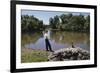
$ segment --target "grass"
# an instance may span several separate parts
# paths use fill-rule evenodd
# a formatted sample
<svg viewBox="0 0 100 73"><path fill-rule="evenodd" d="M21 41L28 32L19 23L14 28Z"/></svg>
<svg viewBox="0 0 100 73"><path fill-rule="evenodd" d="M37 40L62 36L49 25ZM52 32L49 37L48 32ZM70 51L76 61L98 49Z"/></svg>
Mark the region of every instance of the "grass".
<svg viewBox="0 0 100 73"><path fill-rule="evenodd" d="M38 62L44 62L48 61L48 52L47 52L44 50L36 50L23 48L21 50L21 62L24 63Z"/></svg>

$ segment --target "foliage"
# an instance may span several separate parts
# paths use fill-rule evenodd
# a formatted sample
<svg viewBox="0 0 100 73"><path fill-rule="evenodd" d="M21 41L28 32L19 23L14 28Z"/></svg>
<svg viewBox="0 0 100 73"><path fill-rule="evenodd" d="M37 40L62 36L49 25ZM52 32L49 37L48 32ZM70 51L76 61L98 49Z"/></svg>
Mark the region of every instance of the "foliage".
<svg viewBox="0 0 100 73"><path fill-rule="evenodd" d="M63 14L59 16L54 16L54 18L50 18L50 22L49 20L51 28L56 29L64 30L77 31L89 31L90 27L90 16L89 15L87 16L81 15L83 14L77 15L67 14Z"/></svg>
<svg viewBox="0 0 100 73"><path fill-rule="evenodd" d="M33 32L35 30L39 30L43 29L43 21L36 18L37 17L26 15L22 15L21 18L21 24L22 32L28 31Z"/></svg>
<svg viewBox="0 0 100 73"><path fill-rule="evenodd" d="M59 15L61 16L55 15L55 16L50 18L49 21L49 27L48 25L44 25L43 20L39 20L39 19L33 16L26 15L22 15L21 18L21 24L22 32L28 31L29 32L33 32L35 30L43 30L48 27L54 29L64 30L75 31L88 31L89 33L90 27L90 17L88 14L87 16L83 15L80 13L80 15L74 15L70 13L71 14L65 14Z"/></svg>

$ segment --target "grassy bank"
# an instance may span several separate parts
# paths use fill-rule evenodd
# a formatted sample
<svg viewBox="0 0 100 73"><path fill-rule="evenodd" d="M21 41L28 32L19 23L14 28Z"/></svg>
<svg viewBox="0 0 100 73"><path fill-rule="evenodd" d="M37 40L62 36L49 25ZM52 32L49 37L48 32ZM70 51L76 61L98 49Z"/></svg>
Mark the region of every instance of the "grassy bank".
<svg viewBox="0 0 100 73"><path fill-rule="evenodd" d="M54 53L48 52L44 50L39 50L27 49L23 48L21 51L21 62L24 63L39 62L55 61L61 61L76 60L89 60L90 59L90 55L89 51L85 50L81 48L63 48L55 51Z"/></svg>
<svg viewBox="0 0 100 73"><path fill-rule="evenodd" d="M48 61L48 52L47 52L44 50L37 50L27 49L23 48L21 51L21 62L24 63L38 62L43 62Z"/></svg>

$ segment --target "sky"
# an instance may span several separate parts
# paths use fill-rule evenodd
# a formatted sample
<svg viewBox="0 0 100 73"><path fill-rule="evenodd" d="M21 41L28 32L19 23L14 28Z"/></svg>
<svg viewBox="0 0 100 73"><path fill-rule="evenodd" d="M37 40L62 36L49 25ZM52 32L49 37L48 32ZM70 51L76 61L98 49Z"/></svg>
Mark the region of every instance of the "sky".
<svg viewBox="0 0 100 73"><path fill-rule="evenodd" d="M61 12L55 11L57 12L53 11L39 11L35 10L37 11L33 10L21 10L21 15L27 15L31 16L32 15L40 20L43 20L43 22L45 25L49 25L49 20L52 16L53 17L57 15L60 16L62 14L67 14L72 13L74 15L80 15L80 13L79 12L63 12L59 11ZM86 16L90 14L88 13L81 13L82 15Z"/></svg>

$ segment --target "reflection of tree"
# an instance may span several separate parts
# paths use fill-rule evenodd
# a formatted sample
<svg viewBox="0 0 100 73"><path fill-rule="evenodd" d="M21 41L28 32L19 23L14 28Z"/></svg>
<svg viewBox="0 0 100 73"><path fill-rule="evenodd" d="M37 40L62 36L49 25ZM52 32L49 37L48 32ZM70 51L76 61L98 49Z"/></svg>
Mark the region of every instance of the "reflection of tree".
<svg viewBox="0 0 100 73"><path fill-rule="evenodd" d="M23 45L30 43L34 43L41 37L41 33L39 32L35 32L33 33L28 33L22 34L22 38L21 36L22 40L21 42L22 44Z"/></svg>
<svg viewBox="0 0 100 73"><path fill-rule="evenodd" d="M55 42L66 43L72 43L70 42L78 43L82 42L83 43L88 44L90 40L89 39L89 34L85 33L77 32L73 32L59 31L56 31L52 32L52 39L56 40L55 41ZM63 40L59 40L59 39L62 35L63 36Z"/></svg>
<svg viewBox="0 0 100 73"><path fill-rule="evenodd" d="M50 34L50 38L52 38L49 40L53 41L52 40L56 42L54 43L68 44L72 44L72 42L75 44L79 43L80 44L84 44L89 45L90 43L90 38L89 40L90 34L89 33L75 32L71 32L67 31L69 32L65 31L61 31L55 30L57 31L52 30ZM21 36L22 39L21 40L22 46L26 44L35 43L36 43L41 36L42 36L41 32L33 32L35 33L30 33L22 34L22 38Z"/></svg>

